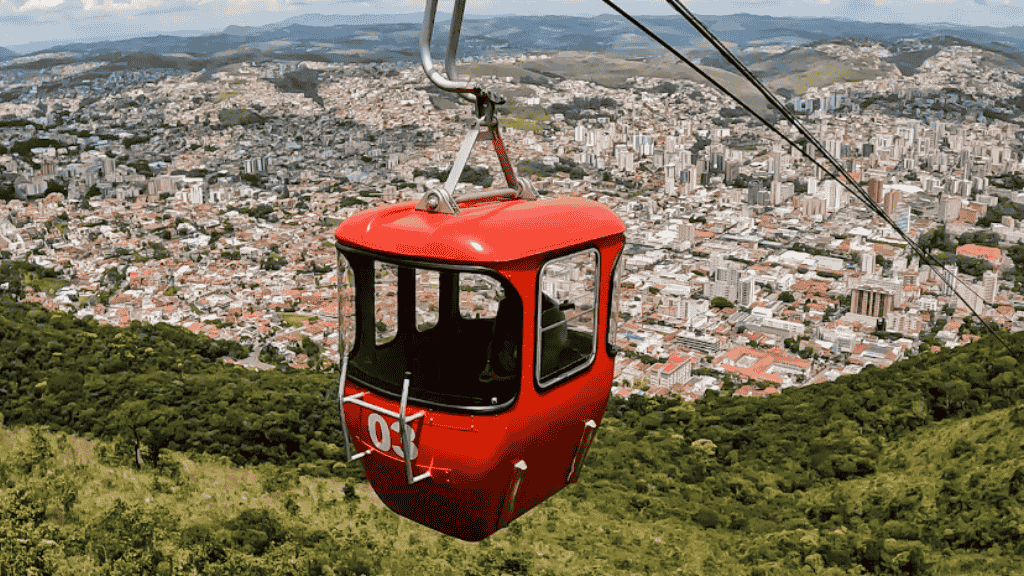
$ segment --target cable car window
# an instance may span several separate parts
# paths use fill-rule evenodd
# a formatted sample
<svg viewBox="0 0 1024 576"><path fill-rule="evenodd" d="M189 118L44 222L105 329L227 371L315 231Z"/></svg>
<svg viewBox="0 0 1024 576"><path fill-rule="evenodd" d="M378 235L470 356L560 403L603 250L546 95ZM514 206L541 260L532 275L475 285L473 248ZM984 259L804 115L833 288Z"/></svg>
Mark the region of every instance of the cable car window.
<svg viewBox="0 0 1024 576"><path fill-rule="evenodd" d="M389 343L396 337L398 330L398 304L397 295L398 285L398 268L394 265L377 261L374 265L375 307L375 323L376 345L380 346Z"/></svg>
<svg viewBox="0 0 1024 576"><path fill-rule="evenodd" d="M355 341L356 326L355 305L355 281L352 269L344 256L339 251L338 256L338 315L339 337L339 354L345 354L353 348Z"/></svg>
<svg viewBox="0 0 1024 576"><path fill-rule="evenodd" d="M621 290L620 285L624 261L620 252L613 269L610 290L608 324L607 341L608 351L610 355L615 356L619 322Z"/></svg>
<svg viewBox="0 0 1024 576"><path fill-rule="evenodd" d="M354 344L348 357L348 379L377 393L395 399L400 399L405 372L411 372L409 401L415 405L467 413L491 413L507 409L513 404L520 388L523 314L522 300L512 284L497 273L480 266L452 266L405 260L383 261L375 255L342 247L340 251L349 264L355 291L348 290L340 297L354 301L354 323L346 321L340 325L355 325ZM460 303L464 298L474 304L468 307L471 317L463 316ZM349 311L353 305L342 303L341 310Z"/></svg>
<svg viewBox="0 0 1024 576"><path fill-rule="evenodd" d="M416 327L418 331L423 332L437 325L440 302L439 288L440 276L438 272L427 270L417 270L416 275Z"/></svg>
<svg viewBox="0 0 1024 576"><path fill-rule="evenodd" d="M586 251L555 259L545 263L541 270L539 280L538 339L536 369L537 382L540 387L547 387L584 369L591 364L596 352L596 307L599 300L599 264L597 251L592 249Z"/></svg>
<svg viewBox="0 0 1024 576"><path fill-rule="evenodd" d="M459 309L462 317L468 319L493 319L497 315L499 303L504 297L504 292L499 281L483 274L463 273L459 276Z"/></svg>

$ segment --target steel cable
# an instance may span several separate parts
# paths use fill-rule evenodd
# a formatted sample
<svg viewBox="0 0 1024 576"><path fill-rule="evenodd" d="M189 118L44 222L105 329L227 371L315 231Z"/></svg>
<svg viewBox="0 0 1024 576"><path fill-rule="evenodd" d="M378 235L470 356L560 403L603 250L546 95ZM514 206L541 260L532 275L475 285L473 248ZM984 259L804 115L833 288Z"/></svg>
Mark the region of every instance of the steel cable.
<svg viewBox="0 0 1024 576"><path fill-rule="evenodd" d="M884 221L891 226L924 263L935 271L938 263L903 231L896 223L852 177L845 169L810 132L746 66L690 11L677 0L665 0L681 15L731 63L793 127L837 170L838 174L826 167L795 141L716 80L705 71L620 7L612 0L602 0L610 7L691 68L718 90L732 99L769 129L803 154L813 164L841 185ZM991 326L974 308L956 288L956 278L948 279L944 273L937 273L938 278L950 288L953 293L964 305L1011 354L1017 355ZM962 286L976 296L976 292L969 286L961 282Z"/></svg>

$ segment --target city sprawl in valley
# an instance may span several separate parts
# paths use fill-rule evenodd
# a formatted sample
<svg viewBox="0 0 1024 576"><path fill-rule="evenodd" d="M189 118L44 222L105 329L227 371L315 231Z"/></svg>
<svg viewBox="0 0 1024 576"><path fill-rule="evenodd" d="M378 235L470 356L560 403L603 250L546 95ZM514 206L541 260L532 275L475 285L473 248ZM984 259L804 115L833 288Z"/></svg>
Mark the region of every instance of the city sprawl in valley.
<svg viewBox="0 0 1024 576"><path fill-rule="evenodd" d="M508 98L501 110L503 137L516 166L546 197L583 196L608 204L627 224L627 240L614 394L696 397L726 384L736 395L766 395L830 380L931 350L964 345L984 331L968 306L996 327L1018 332L1024 324L1024 186L1019 118L1024 105L1024 71L1017 55L950 40L824 41L806 46L758 45L740 52L905 232L942 264L937 270L922 263L888 225L729 99L688 77L670 76L662 57L647 52L483 54L462 61L465 72ZM431 87L413 63L371 63L261 58L200 70L129 65L107 73L100 62L63 63L61 52L6 61L0 68L0 244L5 263L30 262L0 278L0 289L45 306L117 325L168 322L217 339L231 339L254 347L246 365L328 368L338 361L334 226L357 210L382 203L416 199L446 175L470 119L470 108ZM501 174L496 157L479 145L460 186L488 185Z"/></svg>

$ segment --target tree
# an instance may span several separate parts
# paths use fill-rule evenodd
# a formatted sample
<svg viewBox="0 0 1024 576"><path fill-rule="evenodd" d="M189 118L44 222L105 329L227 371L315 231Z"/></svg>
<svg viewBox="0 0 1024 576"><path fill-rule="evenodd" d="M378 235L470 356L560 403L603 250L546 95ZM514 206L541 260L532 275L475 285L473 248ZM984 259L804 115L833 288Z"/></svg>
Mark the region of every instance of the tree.
<svg viewBox="0 0 1024 576"><path fill-rule="evenodd" d="M259 175L247 173L241 175L240 179L254 187L262 187L263 179Z"/></svg>
<svg viewBox="0 0 1024 576"><path fill-rule="evenodd" d="M24 294L22 268L15 262L8 260L0 262L0 301L8 301L15 302L20 301Z"/></svg>
<svg viewBox="0 0 1024 576"><path fill-rule="evenodd" d="M717 297L712 299L710 303L713 307L721 309L722 308L731 308L735 305L723 297Z"/></svg>
<svg viewBox="0 0 1024 576"><path fill-rule="evenodd" d="M936 250L943 252L955 252L957 246L957 242L950 238L944 226L930 230L921 235L918 243L920 247L930 253Z"/></svg>
<svg viewBox="0 0 1024 576"><path fill-rule="evenodd" d="M307 336L304 335L300 343L294 346L293 350L297 353L304 353L309 359L311 365L319 359L321 352L321 347L315 342Z"/></svg>
<svg viewBox="0 0 1024 576"><path fill-rule="evenodd" d="M50 180L47 184L46 194L57 193L66 196L67 194L67 187L58 182L54 180Z"/></svg>
<svg viewBox="0 0 1024 576"><path fill-rule="evenodd" d="M90 523L85 533L86 547L92 557L101 565L120 568L115 573L136 574L153 573L163 559L163 555L156 547L156 532L154 520L149 515L135 507L127 505L119 498L104 515Z"/></svg>
<svg viewBox="0 0 1024 576"><path fill-rule="evenodd" d="M5 202L17 199L17 195L12 181L0 181L0 200Z"/></svg>
<svg viewBox="0 0 1024 576"><path fill-rule="evenodd" d="M780 302L791 303L795 301L794 295L789 291L785 291L781 293L778 298Z"/></svg>
<svg viewBox="0 0 1024 576"><path fill-rule="evenodd" d="M151 432L148 425L157 416L150 410L148 401L142 400L136 400L123 403L110 413L110 423L118 430L125 447L130 451L133 466L137 469L141 469L144 459L143 449L151 438ZM151 460L156 461L157 457Z"/></svg>
<svg viewBox="0 0 1024 576"><path fill-rule="evenodd" d="M955 260L960 272L977 277L981 277L984 272L992 269L992 265L986 260L980 258L976 258L960 254L955 255Z"/></svg>
<svg viewBox="0 0 1024 576"><path fill-rule="evenodd" d="M967 232L958 237L958 245L973 244L991 247L998 247L1000 240L998 234L990 230L982 230L974 232Z"/></svg>
<svg viewBox="0 0 1024 576"><path fill-rule="evenodd" d="M279 270L287 264L287 260L282 256L276 253L272 253L266 255L261 261L260 265L262 269L273 271Z"/></svg>

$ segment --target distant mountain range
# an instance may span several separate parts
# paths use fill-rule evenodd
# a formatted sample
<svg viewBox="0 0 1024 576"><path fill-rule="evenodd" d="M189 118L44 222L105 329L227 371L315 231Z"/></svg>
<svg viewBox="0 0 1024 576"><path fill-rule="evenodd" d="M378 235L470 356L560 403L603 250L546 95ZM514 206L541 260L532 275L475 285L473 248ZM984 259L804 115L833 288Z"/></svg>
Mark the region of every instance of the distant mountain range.
<svg viewBox="0 0 1024 576"><path fill-rule="evenodd" d="M48 53L71 52L81 59L104 55L143 52L160 55L186 54L193 58L228 58L234 53L290 54L335 61L412 61L418 58L418 37L422 13L391 15L347 16L310 14L287 19L275 24L257 27L230 26L216 34L180 36L162 35L124 40L66 44L45 49ZM871 23L829 18L786 18L742 14L726 16L702 16L702 21L722 39L742 47L783 44L797 46L820 41L844 39L872 39L892 42L916 38L953 37L994 49L1024 52L1024 27L997 28L936 24L920 25ZM495 53L523 53L564 50L597 52L651 48L657 46L622 18L608 14L596 17L530 16L466 17L459 54L464 57ZM642 20L675 47L700 46L700 36L679 16L649 16ZM446 39L448 15L438 14L435 44L440 52ZM0 62L25 56L0 47Z"/></svg>
<svg viewBox="0 0 1024 576"><path fill-rule="evenodd" d="M172 69L206 73L205 78L225 66L241 62L284 60L362 63L409 63L419 60L418 43L422 14L359 17L304 15L261 27L230 26L217 34L161 35L124 40L73 43L22 56L0 47L0 68L42 72L60 65L97 62L101 64L36 86L40 94L123 70ZM994 53L985 64L1024 74L1024 27L1002 29L948 25L897 25L822 18L780 18L744 15L701 17L723 41L734 43L741 50L767 45L784 49L743 51L742 57L761 79L787 98L810 87L882 77L893 73L916 74L920 64L948 45L971 45ZM530 16L467 17L463 24L459 57L546 53L553 57L502 70L500 76L529 77L536 83L558 78L582 79L613 88L624 88L634 76L703 81L626 21L616 16L606 15L594 17ZM714 70L719 80L760 104L749 88L708 44L679 17L646 17L643 21L671 44L688 51L691 58ZM888 57L831 50L821 45L832 43L860 44L864 41L883 44L888 50ZM280 90L316 94L315 81L299 76L274 80ZM447 15L438 15L432 51L440 59L447 43ZM29 90L27 84L0 93L0 102L19 98Z"/></svg>

